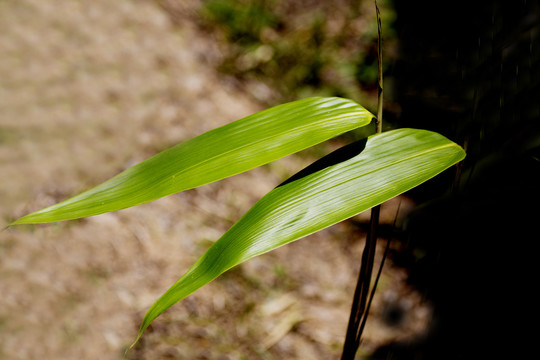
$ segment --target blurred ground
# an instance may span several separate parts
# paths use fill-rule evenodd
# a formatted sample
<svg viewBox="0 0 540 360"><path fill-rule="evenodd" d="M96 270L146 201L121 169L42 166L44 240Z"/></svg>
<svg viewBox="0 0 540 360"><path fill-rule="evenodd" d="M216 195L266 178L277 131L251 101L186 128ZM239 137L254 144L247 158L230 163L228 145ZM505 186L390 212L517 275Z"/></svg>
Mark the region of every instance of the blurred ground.
<svg viewBox="0 0 540 360"><path fill-rule="evenodd" d="M75 194L110 177L129 166L173 144L261 109L253 98L230 86L205 60L215 49L212 39L201 35L191 21L196 14L198 1L184 1L174 24L157 1L66 1L60 5L37 0L5 0L0 3L0 118L0 227L5 227L12 219ZM135 337L144 312L187 268L261 196L313 159L307 155L291 157L236 177L123 211L65 223L7 229L0 233L0 359L119 359ZM243 264L186 299L158 318L128 358L135 359L320 359L339 358L362 248L363 234L355 222L346 222ZM406 274L388 261L366 330L360 354L365 354L389 340L419 335L429 320L430 308L405 282ZM392 223L399 200L404 211L411 205L405 198L393 201L383 209L383 222ZM368 214L361 214L355 221L366 221Z"/></svg>

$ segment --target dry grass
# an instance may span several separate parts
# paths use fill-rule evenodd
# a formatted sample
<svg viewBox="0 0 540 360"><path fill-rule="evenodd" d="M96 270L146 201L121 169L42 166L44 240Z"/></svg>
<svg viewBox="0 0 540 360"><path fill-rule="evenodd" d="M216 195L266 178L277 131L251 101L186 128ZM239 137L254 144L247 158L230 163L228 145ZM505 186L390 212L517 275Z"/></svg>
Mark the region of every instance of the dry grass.
<svg viewBox="0 0 540 360"><path fill-rule="evenodd" d="M184 26L178 28L154 1L67 1L61 5L38 0L7 0L0 2L0 172L2 176L0 226L21 215L77 193L164 148L212 128L259 110L250 98L227 87L213 69L205 65L205 52L212 48L211 39L202 38L186 17ZM4 230L0 235L0 359L122 359L124 348L134 339L144 312L252 203L308 160L291 156L277 165L267 166L227 180L130 209L73 222ZM243 264L183 301L159 318L129 357L137 359L335 359L341 350L361 247L361 235L347 222ZM391 338L407 336L425 326L429 310L405 283L405 274L388 264L366 333L364 352ZM376 316L397 296L415 310L401 327L388 327ZM397 201L388 206L387 222L392 219ZM196 2L186 2L186 11L198 6Z"/></svg>

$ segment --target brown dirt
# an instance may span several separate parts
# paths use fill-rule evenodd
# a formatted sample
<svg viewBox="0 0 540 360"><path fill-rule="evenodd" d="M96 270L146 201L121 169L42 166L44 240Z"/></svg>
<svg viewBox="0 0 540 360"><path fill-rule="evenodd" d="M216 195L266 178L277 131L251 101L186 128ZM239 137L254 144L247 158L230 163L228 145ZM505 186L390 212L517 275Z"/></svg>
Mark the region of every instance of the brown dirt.
<svg viewBox="0 0 540 360"><path fill-rule="evenodd" d="M197 1L185 2L185 18L173 25L162 7L152 1L66 1L60 5L38 0L7 0L0 2L0 171L2 175L0 221L2 228L17 217L71 196L116 174L122 169L176 143L261 109L252 98L230 87L205 60L214 40L202 35L189 19L196 13ZM293 155L281 161L226 180L123 211L65 223L11 228L0 233L0 359L119 359L135 337L144 312L196 259L262 195L311 159ZM339 358L362 247L362 236L351 222L346 222L252 260L232 270L160 316L128 358L137 359L322 359ZM360 353L365 353L387 340L409 337L422 331L429 319L429 308L405 282L406 273L387 263ZM382 316L387 305L398 303L411 310L400 326L386 326ZM384 221L393 221L398 199L384 207Z"/></svg>

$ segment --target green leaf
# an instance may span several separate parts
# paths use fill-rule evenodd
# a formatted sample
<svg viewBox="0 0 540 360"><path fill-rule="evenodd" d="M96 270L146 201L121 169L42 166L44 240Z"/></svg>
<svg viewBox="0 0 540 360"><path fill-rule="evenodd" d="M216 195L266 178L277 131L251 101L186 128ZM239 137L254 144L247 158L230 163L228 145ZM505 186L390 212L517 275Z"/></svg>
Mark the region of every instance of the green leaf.
<svg viewBox="0 0 540 360"><path fill-rule="evenodd" d="M144 203L175 193L213 182L246 171L327 140L351 130L369 124L373 115L352 100L339 98L309 98L274 107L249 116L203 134L166 150L128 169L98 186L65 201L22 217L11 224L42 223L80 218L118 210Z"/></svg>
<svg viewBox="0 0 540 360"><path fill-rule="evenodd" d="M462 148L439 134L423 130L400 129L372 136L368 139L363 151L351 158L281 185L262 198L199 259L147 312L141 326L138 339L153 320L174 304L208 283L227 270L247 260L344 220L394 197L426 181L464 158L465 154Z"/></svg>

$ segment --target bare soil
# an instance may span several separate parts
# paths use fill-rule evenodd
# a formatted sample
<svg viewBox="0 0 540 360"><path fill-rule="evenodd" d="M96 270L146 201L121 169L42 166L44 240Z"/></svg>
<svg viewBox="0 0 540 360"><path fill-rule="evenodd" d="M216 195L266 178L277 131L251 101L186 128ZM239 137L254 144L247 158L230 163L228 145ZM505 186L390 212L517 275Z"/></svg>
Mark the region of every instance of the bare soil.
<svg viewBox="0 0 540 360"><path fill-rule="evenodd" d="M11 220L89 188L165 148L203 132L262 109L251 96L229 85L209 64L208 57L215 48L212 38L199 31L192 21L199 2L185 1L174 23L158 2L138 0L49 2L38 0L5 0L0 2L0 184L0 227L5 227ZM45 359L120 359L136 335L144 312L171 284L261 196L313 159L306 155L290 157L238 176L133 208L71 222L10 228L0 233L0 359L18 360ZM237 267L178 304L157 319L127 359L338 359L343 341L365 234L350 220ZM406 273L387 261L359 356L388 341L419 336L429 322L430 308L406 283ZM383 222L392 223L399 201L404 212L412 204L405 198L398 198L383 208ZM398 323L388 320L389 309L403 308L404 317ZM354 221L366 221L368 214L360 214Z"/></svg>

